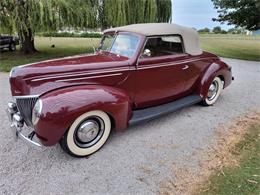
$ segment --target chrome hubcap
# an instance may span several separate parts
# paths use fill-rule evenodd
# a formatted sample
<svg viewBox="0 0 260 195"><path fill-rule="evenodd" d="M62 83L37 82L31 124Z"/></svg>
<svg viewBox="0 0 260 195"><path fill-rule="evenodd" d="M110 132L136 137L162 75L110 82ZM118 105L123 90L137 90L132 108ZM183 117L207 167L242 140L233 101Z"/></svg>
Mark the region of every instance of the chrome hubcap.
<svg viewBox="0 0 260 195"><path fill-rule="evenodd" d="M74 134L74 140L76 144L80 147L85 148L90 147L94 145L99 141L102 136L104 132L105 127L104 123L102 119L96 116L94 116L86 119L79 125Z"/></svg>
<svg viewBox="0 0 260 195"><path fill-rule="evenodd" d="M89 120L89 121L84 122L79 128L77 132L77 136L80 141L83 142L89 142L93 140L98 134L99 130L99 125L94 121Z"/></svg>
<svg viewBox="0 0 260 195"><path fill-rule="evenodd" d="M216 81L212 81L214 82L210 85L207 96L209 100L213 100L216 96L219 88L218 82Z"/></svg>

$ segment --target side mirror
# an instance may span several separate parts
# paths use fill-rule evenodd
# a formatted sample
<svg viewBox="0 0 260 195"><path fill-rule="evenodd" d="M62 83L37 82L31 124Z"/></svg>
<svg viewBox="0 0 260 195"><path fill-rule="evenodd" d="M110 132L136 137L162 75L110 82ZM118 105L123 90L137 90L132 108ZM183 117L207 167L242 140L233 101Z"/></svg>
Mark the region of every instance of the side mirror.
<svg viewBox="0 0 260 195"><path fill-rule="evenodd" d="M149 49L145 49L143 52L142 56L145 57L151 57L151 51Z"/></svg>

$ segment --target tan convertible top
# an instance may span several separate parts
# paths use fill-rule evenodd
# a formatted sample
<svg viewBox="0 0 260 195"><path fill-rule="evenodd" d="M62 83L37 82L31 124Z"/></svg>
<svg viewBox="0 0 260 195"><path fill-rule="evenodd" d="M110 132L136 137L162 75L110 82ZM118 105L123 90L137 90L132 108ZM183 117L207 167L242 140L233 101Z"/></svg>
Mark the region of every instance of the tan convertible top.
<svg viewBox="0 0 260 195"><path fill-rule="evenodd" d="M176 24L164 23L145 23L141 24L135 24L119 27L108 29L104 31L104 33L113 32L132 32L144 35L145 36L167 35L172 35L177 34L182 36L186 53L193 55L198 55L202 54L202 51L200 47L199 41L198 34L194 29L181 26Z"/></svg>

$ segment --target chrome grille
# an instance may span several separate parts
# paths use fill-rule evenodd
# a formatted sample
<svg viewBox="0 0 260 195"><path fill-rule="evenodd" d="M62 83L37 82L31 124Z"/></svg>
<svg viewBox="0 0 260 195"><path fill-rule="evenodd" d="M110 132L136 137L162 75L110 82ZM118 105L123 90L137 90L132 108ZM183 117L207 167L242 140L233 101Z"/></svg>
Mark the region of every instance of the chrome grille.
<svg viewBox="0 0 260 195"><path fill-rule="evenodd" d="M33 126L32 121L32 110L35 104L38 99L38 96L22 96L20 97L15 97L17 106L20 113L24 120L28 127L29 126Z"/></svg>

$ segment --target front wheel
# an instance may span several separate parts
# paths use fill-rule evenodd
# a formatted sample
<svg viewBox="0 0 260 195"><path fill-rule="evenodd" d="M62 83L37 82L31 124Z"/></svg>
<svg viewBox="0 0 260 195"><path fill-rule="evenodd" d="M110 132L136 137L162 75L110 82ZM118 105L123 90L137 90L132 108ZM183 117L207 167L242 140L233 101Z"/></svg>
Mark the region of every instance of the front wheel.
<svg viewBox="0 0 260 195"><path fill-rule="evenodd" d="M208 90L207 96L202 102L202 104L206 106L210 106L214 104L217 100L219 96L223 89L223 84L222 80L218 77L215 77L210 86Z"/></svg>
<svg viewBox="0 0 260 195"><path fill-rule="evenodd" d="M111 122L109 116L105 112L98 110L94 110L96 111L91 111L84 114L80 116L76 119L60 141L60 144L64 151L73 156L80 157L84 157L94 153L102 147L108 138L111 130Z"/></svg>

